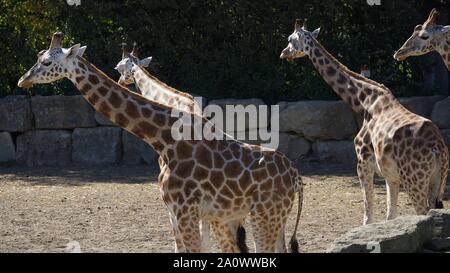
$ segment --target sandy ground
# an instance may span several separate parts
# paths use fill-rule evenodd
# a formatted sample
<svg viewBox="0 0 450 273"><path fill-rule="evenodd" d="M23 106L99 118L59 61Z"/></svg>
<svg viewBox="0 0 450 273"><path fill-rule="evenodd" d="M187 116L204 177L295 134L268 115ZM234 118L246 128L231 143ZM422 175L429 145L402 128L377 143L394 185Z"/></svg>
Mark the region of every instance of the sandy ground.
<svg viewBox="0 0 450 273"><path fill-rule="evenodd" d="M78 241L82 252L173 252L173 239L167 212L164 204L160 197L159 189L155 181L159 170L143 166L135 167L102 167L38 168L4 167L0 168L0 252L65 252L70 241ZM324 252L333 240L350 229L361 225L363 202L358 180L351 167L347 172L337 168L312 170L302 170L305 186L305 198L298 236L302 252ZM386 192L383 180L377 180L376 185L376 220L383 220L386 209ZM400 215L414 212L404 192L400 192L399 209ZM292 234L296 213L296 204L289 218L286 234L288 239ZM248 245L252 248L250 227L248 229ZM447 200L443 206L450 207ZM219 251L214 247L213 251Z"/></svg>

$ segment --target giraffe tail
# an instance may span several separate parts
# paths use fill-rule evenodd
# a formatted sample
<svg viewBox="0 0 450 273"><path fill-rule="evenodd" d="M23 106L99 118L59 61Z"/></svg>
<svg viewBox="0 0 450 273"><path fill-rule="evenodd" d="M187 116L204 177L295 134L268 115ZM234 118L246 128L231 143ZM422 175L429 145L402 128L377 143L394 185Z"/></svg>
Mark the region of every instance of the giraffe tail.
<svg viewBox="0 0 450 273"><path fill-rule="evenodd" d="M240 223L239 223L237 231L237 244L239 249L241 253L248 253L248 247L246 243L246 231L244 227L242 222Z"/></svg>
<svg viewBox="0 0 450 273"><path fill-rule="evenodd" d="M291 249L291 253L299 253L299 244L296 236L299 222L301 214L302 209L303 197L303 183L301 178L300 175L297 175L295 183L296 187L296 190L298 194L298 208L296 222L293 234L290 240L289 244Z"/></svg>

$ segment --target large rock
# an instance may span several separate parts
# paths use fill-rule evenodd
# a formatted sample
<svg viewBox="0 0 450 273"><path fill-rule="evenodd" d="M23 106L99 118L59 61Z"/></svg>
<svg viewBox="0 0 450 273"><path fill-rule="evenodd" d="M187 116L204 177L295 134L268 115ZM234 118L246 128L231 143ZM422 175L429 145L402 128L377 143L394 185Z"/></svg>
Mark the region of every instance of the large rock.
<svg viewBox="0 0 450 273"><path fill-rule="evenodd" d="M298 135L294 135L285 133L279 133L279 146L278 151L286 155L290 159L294 162L298 160L303 156L307 155L311 148L311 144L306 140Z"/></svg>
<svg viewBox="0 0 450 273"><path fill-rule="evenodd" d="M122 134L123 152L123 156L122 163L128 165L135 165L144 163L151 164L155 163L156 159L159 155L145 142L139 138L126 131L123 131Z"/></svg>
<svg viewBox="0 0 450 273"><path fill-rule="evenodd" d="M35 124L37 129L68 129L88 127L95 127L96 125L94 117L94 110L82 96L49 96L45 97L41 96L36 96L31 99L32 110L35 117Z"/></svg>
<svg viewBox="0 0 450 273"><path fill-rule="evenodd" d="M450 148L450 129L446 129L444 130L440 130L440 132L448 148L449 146Z"/></svg>
<svg viewBox="0 0 450 273"><path fill-rule="evenodd" d="M356 161L356 155L353 141L318 141L312 144L313 153L320 161L334 163L347 163L354 164Z"/></svg>
<svg viewBox="0 0 450 273"><path fill-rule="evenodd" d="M450 237L450 209L445 210L443 209L433 209L428 212L428 215L432 217L434 222L434 237L442 238L446 238Z"/></svg>
<svg viewBox="0 0 450 273"><path fill-rule="evenodd" d="M431 117L431 113L435 104L444 98L443 96L422 96L420 97L414 97L400 98L398 99L401 104L410 111L421 116L429 119Z"/></svg>
<svg viewBox="0 0 450 273"><path fill-rule="evenodd" d="M105 116L99 112L95 111L94 118L95 116L95 120L99 125L104 126L118 126L115 124L111 121Z"/></svg>
<svg viewBox="0 0 450 273"><path fill-rule="evenodd" d="M260 111L258 107L267 105L260 99L222 99L218 100L213 100L209 101L208 106L213 105L219 106L223 111L224 125L221 129L230 131L231 132L252 130L260 128L267 128L270 121L269 122L270 107L267 106L267 114L261 119L259 119L259 115ZM239 115L234 115L234 128L228 128L226 125L226 113L227 105L230 106L238 107L239 105L251 110L254 105L256 110L257 116L248 118L248 114L243 113ZM232 113L230 112L229 116L231 121ZM249 108L246 106L250 106Z"/></svg>
<svg viewBox="0 0 450 273"><path fill-rule="evenodd" d="M22 132L27 131L32 129L32 113L30 104L30 100L25 96L7 96L7 97L0 99L0 131L17 132Z"/></svg>
<svg viewBox="0 0 450 273"><path fill-rule="evenodd" d="M422 216L412 215L399 217L393 220L363 226L353 229L334 241L332 245L326 252L339 253L411 253L421 251L425 243L432 238L433 226L433 219L429 216Z"/></svg>
<svg viewBox="0 0 450 273"><path fill-rule="evenodd" d="M302 101L298 102L280 104L282 110L280 110L280 132L294 132L303 136L308 139L313 140L317 139L330 140L332 139L337 140L347 139L355 136L357 132L357 128L354 115L350 107L343 102L339 101L328 102L326 101Z"/></svg>
<svg viewBox="0 0 450 273"><path fill-rule="evenodd" d="M16 160L16 151L14 143L10 133L6 132L0 132L0 163L11 162L12 162Z"/></svg>
<svg viewBox="0 0 450 273"><path fill-rule="evenodd" d="M72 161L75 163L101 165L118 163L120 160L122 152L121 129L114 127L99 127L95 128L78 128L74 130L72 137L73 148L72 157Z"/></svg>
<svg viewBox="0 0 450 273"><path fill-rule="evenodd" d="M437 102L434 106L433 111L432 109L431 120L440 128L445 128L450 129L450 97L448 97L443 100Z"/></svg>
<svg viewBox="0 0 450 273"><path fill-rule="evenodd" d="M71 131L55 130L38 130L36 131L29 131L17 137L17 164L25 164L28 166L63 166L71 163L71 153L72 149L71 142Z"/></svg>

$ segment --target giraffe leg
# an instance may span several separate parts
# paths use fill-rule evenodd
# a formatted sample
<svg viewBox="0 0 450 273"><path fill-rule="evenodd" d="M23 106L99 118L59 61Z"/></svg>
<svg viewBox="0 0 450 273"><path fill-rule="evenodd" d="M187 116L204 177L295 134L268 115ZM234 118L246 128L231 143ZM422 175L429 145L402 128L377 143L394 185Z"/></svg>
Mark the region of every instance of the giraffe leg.
<svg viewBox="0 0 450 273"><path fill-rule="evenodd" d="M190 253L199 253L201 250L201 238L199 224L199 211L197 206L184 206L180 207L179 211L184 213L178 213L176 217L176 226L180 237L184 245L185 252Z"/></svg>
<svg viewBox="0 0 450 273"><path fill-rule="evenodd" d="M288 216L293 204L293 200L286 206L278 195L266 192L260 194L254 198L260 201L252 208L250 215L250 225L252 226L255 246L255 252L260 253L275 253L277 250L286 249L280 246L284 236L283 229L286 223ZM266 205L267 201L270 205L268 209Z"/></svg>
<svg viewBox="0 0 450 273"><path fill-rule="evenodd" d="M287 253L286 245L285 240L285 226L284 224L278 236L276 252L279 253Z"/></svg>
<svg viewBox="0 0 450 273"><path fill-rule="evenodd" d="M216 240L218 241L219 247L223 253L237 253L241 252L239 247L237 243L237 231L240 221L241 220L235 220L233 221L212 221L211 226L215 236Z"/></svg>
<svg viewBox="0 0 450 273"><path fill-rule="evenodd" d="M374 167L368 162L363 161L359 160L357 167L357 171L363 193L364 205L364 218L363 223L364 225L369 224L373 222L374 198L374 187L373 183L374 173Z"/></svg>
<svg viewBox="0 0 450 273"><path fill-rule="evenodd" d="M177 224L177 220L174 214L170 212L169 212L170 220L170 224L171 222L173 232L175 239L175 253L186 252L181 235L178 229Z"/></svg>
<svg viewBox="0 0 450 273"><path fill-rule="evenodd" d="M284 224L280 218L282 218L281 215L272 217L270 217L267 215L250 215L250 225L252 226L255 243L255 253L275 253L279 248L279 237L282 230L282 227ZM283 220L286 220L285 216Z"/></svg>
<svg viewBox="0 0 450 273"><path fill-rule="evenodd" d="M387 215L386 219L389 220L393 219L397 217L397 209L398 197L400 186L400 182L398 181L392 181L386 180L387 196Z"/></svg>
<svg viewBox="0 0 450 273"><path fill-rule="evenodd" d="M363 125L363 126L354 140L357 159L357 170L358 176L363 194L364 204L364 214L363 225L369 224L373 222L374 196L374 190L373 181L375 170L375 158L374 151L369 133L367 128L367 124L366 120Z"/></svg>
<svg viewBox="0 0 450 273"><path fill-rule="evenodd" d="M431 177L430 183L429 186L428 203L429 207L433 209L437 207L439 202L439 192L441 188L441 181L442 177L441 170L441 166L437 166Z"/></svg>
<svg viewBox="0 0 450 273"><path fill-rule="evenodd" d="M428 190L430 178L429 180L429 176L427 179L415 180L410 179L406 178L404 179L403 184L408 195L410 200L412 203L417 214L422 215L427 214L429 210L428 199Z"/></svg>
<svg viewBox="0 0 450 273"><path fill-rule="evenodd" d="M211 222L202 220L200 221L201 241L201 252L206 253L210 252L211 250L210 230L210 223Z"/></svg>

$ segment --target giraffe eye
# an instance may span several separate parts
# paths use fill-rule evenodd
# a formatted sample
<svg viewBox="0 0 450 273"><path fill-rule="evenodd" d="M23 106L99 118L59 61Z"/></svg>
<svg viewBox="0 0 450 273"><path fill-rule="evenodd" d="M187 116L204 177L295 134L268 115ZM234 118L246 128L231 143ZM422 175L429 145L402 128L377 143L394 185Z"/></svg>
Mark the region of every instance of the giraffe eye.
<svg viewBox="0 0 450 273"><path fill-rule="evenodd" d="M49 66L52 62L51 61L48 61L41 63L45 66Z"/></svg>
<svg viewBox="0 0 450 273"><path fill-rule="evenodd" d="M427 40L429 37L430 36L423 35L418 37L423 40Z"/></svg>

